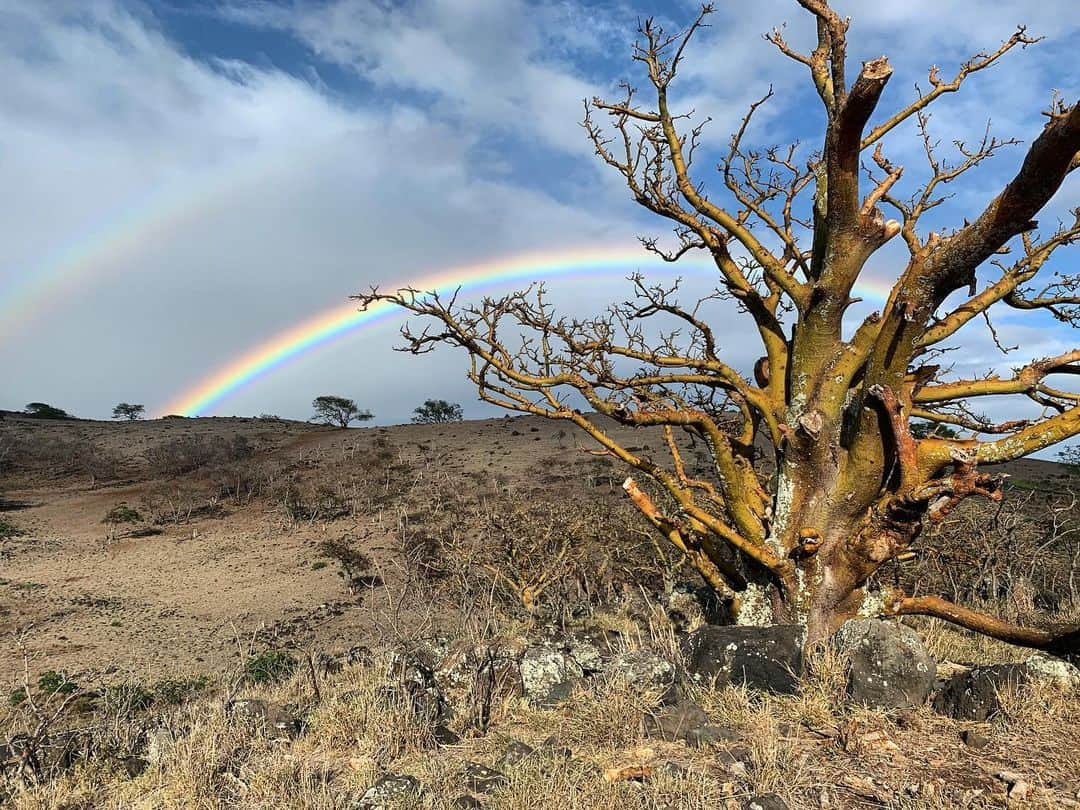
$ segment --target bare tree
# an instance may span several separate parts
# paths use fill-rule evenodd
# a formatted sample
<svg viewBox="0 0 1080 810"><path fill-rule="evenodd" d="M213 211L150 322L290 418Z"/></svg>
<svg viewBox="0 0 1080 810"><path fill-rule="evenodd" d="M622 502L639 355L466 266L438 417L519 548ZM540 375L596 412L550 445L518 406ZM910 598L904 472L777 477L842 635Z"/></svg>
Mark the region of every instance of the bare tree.
<svg viewBox="0 0 1080 810"><path fill-rule="evenodd" d="M927 108L1009 53L1037 41L1021 27L995 50L974 55L948 80L931 68L928 88L896 112L875 118L876 106L893 70L887 57L870 60L849 78L846 54L849 24L823 0L797 0L817 24L816 45L801 53L776 29L766 37L781 53L806 67L825 112L821 151L804 156L796 145L755 151L744 144L753 116L773 93L753 103L722 153L717 187L710 193L692 170L705 126L669 105L669 91L692 39L712 9L707 5L687 29L671 36L650 20L641 25L633 57L647 72L648 104L639 104L636 88L627 82L618 101L587 101L584 126L600 158L621 175L637 203L673 223L678 246L667 252L652 238L641 239L645 248L671 262L691 251L705 252L715 263L718 287L689 307L677 301L678 285L655 286L633 276L634 299L585 321L555 316L540 286L471 305L413 289L357 296L364 306L387 300L435 322L420 332L404 328L408 352L423 353L444 342L466 348L471 357L470 377L483 400L509 409L573 423L591 435L605 451L655 483L662 501L628 477L623 487L650 523L689 559L744 623L795 622L806 624L808 644L825 639L851 615L931 615L1016 644L1053 649L1076 648L1079 629L1021 627L934 596L866 588L875 572L914 544L923 529L972 496L1000 499L1000 479L981 466L1024 457L1080 432L1080 397L1050 379L1080 372L1080 349L1021 365L1012 376L958 379L935 361L962 327L995 307L1047 312L1071 326L1080 314L1080 277L1058 274L1042 281L1052 253L1080 239L1080 218L1044 233L1033 219L1080 162L1080 107L1052 99L1043 131L1031 142L1014 177L988 204L953 231L925 233L919 221L946 199L943 188L1014 141L988 135L947 161L929 131ZM872 254L899 235L908 255L883 309L844 329L854 286ZM725 363L714 324L703 314L714 299L729 300L750 322L764 349L751 374ZM928 169L911 198L895 189L903 169L885 156L885 138L905 122L921 134ZM996 424L971 408L977 398L1012 394L1034 402L1038 416ZM658 428L663 434L664 456L626 446L584 408L628 426ZM708 446L713 464L703 471L687 464L684 434ZM966 439L931 431L913 436L911 418L967 431ZM955 292L964 299L941 309Z"/></svg>

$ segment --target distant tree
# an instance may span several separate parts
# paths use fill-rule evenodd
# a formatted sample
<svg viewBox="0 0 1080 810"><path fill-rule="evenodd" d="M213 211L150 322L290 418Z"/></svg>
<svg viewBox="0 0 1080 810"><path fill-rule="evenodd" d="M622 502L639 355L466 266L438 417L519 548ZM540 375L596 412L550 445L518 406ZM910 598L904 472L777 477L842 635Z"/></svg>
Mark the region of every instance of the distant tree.
<svg viewBox="0 0 1080 810"><path fill-rule="evenodd" d="M948 425L925 421L911 421L910 428L913 437L917 439L924 439L930 437L945 439L954 439L959 437L959 431Z"/></svg>
<svg viewBox="0 0 1080 810"><path fill-rule="evenodd" d="M143 404L130 404L125 402L121 402L114 407L112 414L112 419L125 419L129 421L134 421L141 418L145 410Z"/></svg>
<svg viewBox="0 0 1080 810"><path fill-rule="evenodd" d="M61 409L42 402L31 402L26 405L25 412L29 416L37 418L56 419L69 418L70 414Z"/></svg>
<svg viewBox="0 0 1080 810"><path fill-rule="evenodd" d="M374 417L371 412L359 409L354 400L338 396L324 395L313 400L312 406L315 411L313 418L326 424L346 428L353 421L367 421Z"/></svg>
<svg viewBox="0 0 1080 810"><path fill-rule="evenodd" d="M1060 463L1065 466L1071 475L1080 475L1080 445L1073 445L1060 450L1057 454Z"/></svg>
<svg viewBox="0 0 1080 810"><path fill-rule="evenodd" d="M428 399L420 406L415 409L411 422L419 424L436 424L463 421L463 413L460 405L440 399Z"/></svg>

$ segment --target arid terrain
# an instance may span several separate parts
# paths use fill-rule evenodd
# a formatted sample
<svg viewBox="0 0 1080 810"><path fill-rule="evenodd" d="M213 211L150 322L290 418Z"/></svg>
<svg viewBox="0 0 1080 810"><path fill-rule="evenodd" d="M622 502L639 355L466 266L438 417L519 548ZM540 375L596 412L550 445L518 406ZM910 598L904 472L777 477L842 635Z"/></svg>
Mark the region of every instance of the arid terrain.
<svg viewBox="0 0 1080 810"><path fill-rule="evenodd" d="M343 430L275 419L168 419L119 423L30 419L9 412L1 422L0 625L6 642L0 670L10 702L6 724L5 794L17 807L743 807L753 797L774 794L789 807L1070 807L1080 789L1080 710L1075 683L1033 679L978 720L952 717L923 701L902 710L866 709L845 698L845 665L834 655L819 664L797 695L758 693L748 686L671 682L631 666L632 679L611 662L639 656L681 672L685 633L716 617L689 570L646 529L621 490L623 471L554 423L528 418ZM1049 461L1012 463L1006 506L980 505L927 541L927 551L894 575L920 578L954 598L982 599L1012 617L1041 622L1074 612L1079 579L1069 471ZM938 686L973 665L1024 661L1031 652L984 640L933 621L912 621L937 663ZM545 649L574 672L558 701L535 698L523 663ZM401 797L372 800L372 784L407 776ZM567 663L584 637L600 664ZM468 770L479 762L497 769L491 784ZM643 448L656 438L644 433L622 439ZM659 729L680 706L674 735ZM37 738L36 765L21 754ZM708 737L686 737L683 722Z"/></svg>

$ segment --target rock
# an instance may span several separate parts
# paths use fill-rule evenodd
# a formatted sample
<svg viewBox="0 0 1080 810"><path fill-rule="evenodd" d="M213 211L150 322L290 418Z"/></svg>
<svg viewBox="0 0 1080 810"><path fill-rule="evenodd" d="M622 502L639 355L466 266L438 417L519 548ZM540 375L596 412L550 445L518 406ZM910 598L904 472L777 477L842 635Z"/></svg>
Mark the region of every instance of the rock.
<svg viewBox="0 0 1080 810"><path fill-rule="evenodd" d="M229 710L233 716L262 727L264 731L271 734L274 739L293 739L299 736L301 729L301 724L285 707L279 704L259 699L239 699L232 702Z"/></svg>
<svg viewBox="0 0 1080 810"><path fill-rule="evenodd" d="M136 756L129 756L124 758L123 762L124 768L129 777L134 778L139 776L147 769L149 762L144 758Z"/></svg>
<svg viewBox="0 0 1080 810"><path fill-rule="evenodd" d="M462 776L468 788L479 793L490 793L508 784L509 780L507 776L501 772L488 767L480 763L468 762L462 772Z"/></svg>
<svg viewBox="0 0 1080 810"><path fill-rule="evenodd" d="M961 738L965 745L974 749L981 749L987 746L990 742L990 737L984 730L976 728L971 729L966 729L961 732Z"/></svg>
<svg viewBox="0 0 1080 810"><path fill-rule="evenodd" d="M1025 663L1030 675L1037 680L1051 681L1067 689L1073 689L1080 688L1080 668L1065 660L1042 652L1036 652L1027 659Z"/></svg>
<svg viewBox="0 0 1080 810"><path fill-rule="evenodd" d="M404 799L418 796L421 791L420 783L416 778L410 775L396 775L390 774L381 778L371 785L362 796L355 810L388 810L393 806L401 803Z"/></svg>
<svg viewBox="0 0 1080 810"><path fill-rule="evenodd" d="M353 665L371 666L374 659L369 648L361 645L353 647L346 651L335 654L321 654L318 660L321 667L327 674L335 674L341 672L346 666Z"/></svg>
<svg viewBox="0 0 1080 810"><path fill-rule="evenodd" d="M512 740L508 745L498 763L498 767L507 767L515 765L535 755L535 749L523 742L516 740Z"/></svg>
<svg viewBox="0 0 1080 810"><path fill-rule="evenodd" d="M682 741L692 747L703 747L722 742L734 741L740 739L740 735L735 731L710 723L708 717L699 705L691 701L683 700L672 706L662 708L656 715L646 715L645 722L646 735L672 741Z"/></svg>
<svg viewBox="0 0 1080 810"><path fill-rule="evenodd" d="M1014 689L1026 682L1029 674L1025 664L1012 663L979 667L956 674L949 678L933 699L933 708L939 713L956 719L982 722L994 716L1000 709L999 691Z"/></svg>
<svg viewBox="0 0 1080 810"><path fill-rule="evenodd" d="M560 745L558 738L553 735L544 740L541 746L551 758L569 760L573 755L572 750L565 746Z"/></svg>
<svg viewBox="0 0 1080 810"><path fill-rule="evenodd" d="M756 796L746 799L743 804L744 810L789 810L788 804L778 795L774 793L769 793Z"/></svg>
<svg viewBox="0 0 1080 810"><path fill-rule="evenodd" d="M604 656L600 644L594 639L587 636L571 636L564 642L564 650L582 670L587 675L598 673L604 671Z"/></svg>
<svg viewBox="0 0 1080 810"><path fill-rule="evenodd" d="M739 745L721 750L717 754L717 761L724 766L729 766L735 763L741 763L745 765L752 763L753 758L751 749L743 745Z"/></svg>
<svg viewBox="0 0 1080 810"><path fill-rule="evenodd" d="M172 751L175 743L171 731L166 728L160 727L151 729L146 732L146 747L145 756L149 763L156 764L161 763Z"/></svg>
<svg viewBox="0 0 1080 810"><path fill-rule="evenodd" d="M433 739L437 745L444 746L456 745L461 742L460 736L443 723L435 727L432 732Z"/></svg>
<svg viewBox="0 0 1080 810"><path fill-rule="evenodd" d="M936 675L936 663L927 652L918 633L898 622L875 619L857 619L845 622L833 639L850 664L846 695L853 701L873 708L892 709L923 705L933 689Z"/></svg>
<svg viewBox="0 0 1080 810"><path fill-rule="evenodd" d="M682 645L687 662L687 670L695 681L720 685L743 684L753 689L791 695L797 691L802 665L802 649L803 629L795 624L767 627L707 625L688 635Z"/></svg>
<svg viewBox="0 0 1080 810"><path fill-rule="evenodd" d="M651 650L637 650L618 653L608 664L609 675L614 679L633 687L644 689L667 688L675 682L675 667L667 660Z"/></svg>
<svg viewBox="0 0 1080 810"><path fill-rule="evenodd" d="M535 704L547 706L553 705L569 697L574 687L584 675L584 671L578 662L560 648L552 644L543 644L530 647L525 650L520 664L520 668L523 691L526 697Z"/></svg>
<svg viewBox="0 0 1080 810"><path fill-rule="evenodd" d="M512 644L491 642L482 644L462 640L449 646L438 662L435 671L436 680L445 689L473 688L479 669L489 666L494 682L493 694L498 698L517 696L521 691L518 661L521 651Z"/></svg>
<svg viewBox="0 0 1080 810"><path fill-rule="evenodd" d="M695 631L707 624L723 624L730 621L730 612L712 589L699 586L686 582L676 584L671 590L661 594L659 600L677 632L688 633Z"/></svg>
<svg viewBox="0 0 1080 810"><path fill-rule="evenodd" d="M1002 781L1006 784L1008 798L1015 801L1022 801L1028 798L1031 791L1031 787L1023 778L1020 774L1010 771L1001 771L995 774L996 778Z"/></svg>
<svg viewBox="0 0 1080 810"><path fill-rule="evenodd" d="M397 655L391 663L390 675L399 685L400 692L418 720L434 728L448 721L452 714L443 692L436 679L433 668L417 653Z"/></svg>

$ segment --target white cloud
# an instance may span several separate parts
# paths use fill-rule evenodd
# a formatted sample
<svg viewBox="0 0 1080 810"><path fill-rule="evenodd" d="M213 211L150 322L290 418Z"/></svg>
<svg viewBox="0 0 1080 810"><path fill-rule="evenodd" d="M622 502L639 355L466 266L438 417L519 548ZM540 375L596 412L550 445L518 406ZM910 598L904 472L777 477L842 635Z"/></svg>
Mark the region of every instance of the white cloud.
<svg viewBox="0 0 1080 810"><path fill-rule="evenodd" d="M225 12L234 19L293 33L322 59L353 72L373 93L343 99L314 77L236 61L200 62L162 32L148 12L115 2L0 2L0 185L0 291L25 282L25 274L63 267L63 250L84 238L93 247L136 231L147 236L102 252L26 330L0 344L7 408L43 398L80 413L104 415L119 398L158 403L247 347L373 283L405 281L410 273L528 249L627 239L635 231L666 234L666 223L641 219L615 174L598 165L580 128L581 100L635 73L628 56L633 20L629 10L550 0L420 0L396 5L342 0L291 6L234 2ZM1053 59L1077 29L1067 4L990 3L976 16L959 0L883 6L853 3L853 62L887 51L898 69L884 105L901 106L931 61L941 61L946 76L966 54L997 43L1022 18L1057 38L980 76L935 114L943 140L980 129L989 109L1004 135L1036 133L1047 88L1075 80ZM813 32L795 3L767 2L719 14L687 58L679 101L714 117L711 140L721 148L748 104L772 81L779 96L753 135L762 144L813 130L817 114L785 108L795 87L807 91L803 67L783 59L760 35L786 18L790 40L804 48ZM425 385L467 401L460 356L409 360L410 389L401 382L402 360L389 352L391 329L381 328L279 373L227 403L225 410L304 416L312 395L341 389L383 414L406 416ZM970 209L996 190L1023 153L1017 150L961 189ZM567 288L560 303L579 308L623 297L626 288L605 283ZM889 139L890 154L916 163L917 143L908 135ZM974 329L969 359L992 357L988 337ZM737 325L725 336L744 353L752 351ZM567 177L542 164L555 154ZM874 272L893 272L884 254ZM715 180L705 161L700 179ZM1075 184L1062 201L1077 200Z"/></svg>

